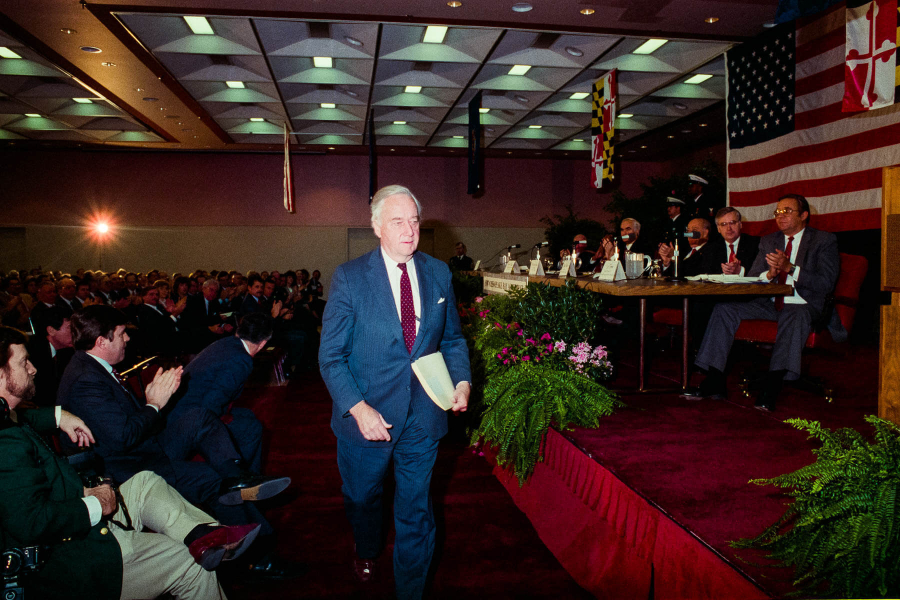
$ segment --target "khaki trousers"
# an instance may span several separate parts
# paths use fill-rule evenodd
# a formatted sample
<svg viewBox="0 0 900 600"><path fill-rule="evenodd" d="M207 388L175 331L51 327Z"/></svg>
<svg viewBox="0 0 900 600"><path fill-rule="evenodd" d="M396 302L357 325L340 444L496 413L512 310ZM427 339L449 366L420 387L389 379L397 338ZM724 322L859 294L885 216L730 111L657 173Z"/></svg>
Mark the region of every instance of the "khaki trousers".
<svg viewBox="0 0 900 600"><path fill-rule="evenodd" d="M193 506L156 474L144 470L121 485L120 492L132 520L134 531L127 531L113 524L108 525L122 550L123 564L122 600L151 600L165 593L169 593L180 599L224 600L225 596L215 573L206 571L195 562L183 540L196 525L216 522L210 516ZM111 518L120 523L127 523L122 507ZM144 526L158 533L141 532Z"/></svg>

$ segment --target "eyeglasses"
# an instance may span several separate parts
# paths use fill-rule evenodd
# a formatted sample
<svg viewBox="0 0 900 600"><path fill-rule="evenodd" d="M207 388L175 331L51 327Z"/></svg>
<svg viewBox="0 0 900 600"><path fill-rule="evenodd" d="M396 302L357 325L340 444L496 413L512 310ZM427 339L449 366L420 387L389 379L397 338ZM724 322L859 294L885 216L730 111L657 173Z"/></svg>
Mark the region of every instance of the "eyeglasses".
<svg viewBox="0 0 900 600"><path fill-rule="evenodd" d="M730 227L735 226L739 224L739 221L731 220L733 221L726 221L720 222L718 223L718 227Z"/></svg>
<svg viewBox="0 0 900 600"><path fill-rule="evenodd" d="M776 209L773 214L774 216L785 215L789 215L793 213L798 212L797 210L790 208L785 208L781 209Z"/></svg>

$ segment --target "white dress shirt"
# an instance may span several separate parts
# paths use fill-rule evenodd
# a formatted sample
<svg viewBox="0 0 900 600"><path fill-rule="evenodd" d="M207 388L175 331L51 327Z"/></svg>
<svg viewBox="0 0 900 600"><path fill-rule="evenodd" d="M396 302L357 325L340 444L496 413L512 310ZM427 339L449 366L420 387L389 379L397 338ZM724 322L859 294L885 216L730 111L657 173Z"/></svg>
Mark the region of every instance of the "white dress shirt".
<svg viewBox="0 0 900 600"><path fill-rule="evenodd" d="M388 257L382 248L381 253L385 263L394 300L395 305L398 313L398 317L402 320L401 301L400 280L402 276L402 272L398 265L401 264ZM416 334L418 334L421 312L421 303L416 269L414 260L412 259L405 263L407 267L407 271L410 281L414 303Z"/></svg>

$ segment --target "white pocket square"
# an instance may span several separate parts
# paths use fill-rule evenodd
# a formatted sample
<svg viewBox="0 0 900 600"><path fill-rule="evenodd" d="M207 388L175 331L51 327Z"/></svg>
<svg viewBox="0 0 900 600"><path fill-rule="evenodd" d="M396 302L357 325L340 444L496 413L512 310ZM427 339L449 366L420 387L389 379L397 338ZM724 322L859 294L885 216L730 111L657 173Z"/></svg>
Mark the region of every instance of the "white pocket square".
<svg viewBox="0 0 900 600"><path fill-rule="evenodd" d="M442 297L438 300L437 304L440 304L444 302L446 298Z"/></svg>

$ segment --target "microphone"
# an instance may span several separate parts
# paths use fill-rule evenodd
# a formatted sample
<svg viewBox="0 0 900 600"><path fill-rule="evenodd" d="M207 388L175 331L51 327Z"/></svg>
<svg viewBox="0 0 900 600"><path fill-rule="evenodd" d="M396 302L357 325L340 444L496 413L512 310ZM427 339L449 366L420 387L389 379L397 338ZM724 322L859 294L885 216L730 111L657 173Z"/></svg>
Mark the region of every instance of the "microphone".
<svg viewBox="0 0 900 600"><path fill-rule="evenodd" d="M623 243L627 243L632 241L634 237L632 234L624 234L621 236L621 240Z"/></svg>
<svg viewBox="0 0 900 600"><path fill-rule="evenodd" d="M507 247L508 250L520 248L522 246L519 244L515 244Z"/></svg>
<svg viewBox="0 0 900 600"><path fill-rule="evenodd" d="M702 233L694 231L696 232L684 232L680 235L686 239L699 239L701 238L701 234Z"/></svg>
<svg viewBox="0 0 900 600"><path fill-rule="evenodd" d="M578 245L587 245L587 241L585 240L580 240L575 243Z"/></svg>
<svg viewBox="0 0 900 600"><path fill-rule="evenodd" d="M535 244L533 247L537 248L538 247L545 247L549 245L549 242L546 241Z"/></svg>

